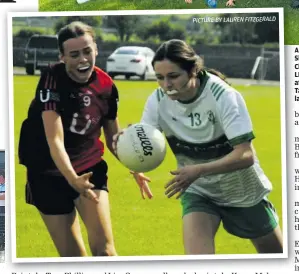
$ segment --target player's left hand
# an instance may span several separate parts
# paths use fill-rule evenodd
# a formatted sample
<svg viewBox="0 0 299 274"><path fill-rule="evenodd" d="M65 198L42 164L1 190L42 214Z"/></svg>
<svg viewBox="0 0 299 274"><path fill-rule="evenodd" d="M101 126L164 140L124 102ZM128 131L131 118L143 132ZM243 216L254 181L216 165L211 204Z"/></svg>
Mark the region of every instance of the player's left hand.
<svg viewBox="0 0 299 274"><path fill-rule="evenodd" d="M184 1L188 4L191 4L192 2L192 0L186 0Z"/></svg>
<svg viewBox="0 0 299 274"><path fill-rule="evenodd" d="M170 171L171 174L176 176L173 179L168 182L165 186L166 192L165 190L165 195L169 198L170 198L176 194L179 193L179 194L176 198L178 199L193 182L199 177L199 172L195 165L190 165L181 168L175 171Z"/></svg>
<svg viewBox="0 0 299 274"><path fill-rule="evenodd" d="M147 183L151 181L150 178L149 178L142 173L139 173L131 171L130 172L134 177L134 178L138 185L140 189L141 195L144 200L146 195L150 200L153 196L153 195Z"/></svg>
<svg viewBox="0 0 299 274"><path fill-rule="evenodd" d="M117 157L117 143L120 135L124 133L124 131L122 130L120 131L113 136L112 138L113 142L112 140L112 145L113 151L115 156Z"/></svg>

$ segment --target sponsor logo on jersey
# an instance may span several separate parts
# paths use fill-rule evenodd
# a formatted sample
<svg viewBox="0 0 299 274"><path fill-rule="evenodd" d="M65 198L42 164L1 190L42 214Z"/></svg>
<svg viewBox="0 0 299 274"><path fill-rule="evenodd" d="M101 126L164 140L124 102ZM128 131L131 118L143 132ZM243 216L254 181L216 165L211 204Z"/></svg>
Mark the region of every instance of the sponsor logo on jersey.
<svg viewBox="0 0 299 274"><path fill-rule="evenodd" d="M167 136L167 140L174 154L181 154L194 159L200 159L204 160L213 159L221 157L230 153L233 149L225 135L224 135L213 141L199 144L191 143L184 141L180 140L174 136Z"/></svg>
<svg viewBox="0 0 299 274"><path fill-rule="evenodd" d="M44 89L40 90L40 101L44 103L45 102L52 101L59 102L60 100L60 95L55 91L53 91L49 89Z"/></svg>
<svg viewBox="0 0 299 274"><path fill-rule="evenodd" d="M208 117L208 120L214 125L216 123L216 119L214 114L210 109L207 113Z"/></svg>

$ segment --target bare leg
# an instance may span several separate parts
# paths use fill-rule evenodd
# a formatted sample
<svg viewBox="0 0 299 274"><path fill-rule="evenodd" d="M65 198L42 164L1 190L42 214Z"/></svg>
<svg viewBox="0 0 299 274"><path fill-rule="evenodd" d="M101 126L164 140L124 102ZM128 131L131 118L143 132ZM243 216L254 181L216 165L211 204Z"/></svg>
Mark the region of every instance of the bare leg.
<svg viewBox="0 0 299 274"><path fill-rule="evenodd" d="M85 198L84 196L80 195L75 202L77 209L87 229L90 248L92 252L93 256L117 256L116 251L114 245L111 222L109 200L107 192L102 190L95 190L99 198L99 202L100 203L96 204Z"/></svg>
<svg viewBox="0 0 299 274"><path fill-rule="evenodd" d="M188 214L184 216L183 221L183 231L184 239L185 253L190 255L193 254L215 254L215 245L214 241L215 235L219 227L221 219L218 216L202 212L194 212Z"/></svg>
<svg viewBox="0 0 299 274"><path fill-rule="evenodd" d="M42 218L48 230L53 241L60 256L63 257L88 256L87 255L81 233L79 221L75 210L71 214L56 215L46 215L40 212Z"/></svg>
<svg viewBox="0 0 299 274"><path fill-rule="evenodd" d="M283 253L283 242L281 230L279 226L277 226L272 232L262 237L257 238L251 240L256 249L258 253Z"/></svg>

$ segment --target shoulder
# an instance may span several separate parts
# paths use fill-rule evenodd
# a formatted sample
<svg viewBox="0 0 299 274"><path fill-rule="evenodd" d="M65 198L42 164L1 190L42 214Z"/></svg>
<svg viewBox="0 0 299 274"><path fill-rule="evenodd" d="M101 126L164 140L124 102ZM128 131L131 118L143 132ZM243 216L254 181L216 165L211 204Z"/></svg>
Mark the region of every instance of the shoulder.
<svg viewBox="0 0 299 274"><path fill-rule="evenodd" d="M117 92L117 89L114 83L112 78L105 72L101 69L95 66L94 69L95 77L94 79L90 84L93 88L97 93L105 96L106 95L110 96L113 93Z"/></svg>
<svg viewBox="0 0 299 274"><path fill-rule="evenodd" d="M43 84L44 82L45 88L54 88L56 85L57 81L58 81L61 79L65 79L66 76L65 67L64 63L60 63L53 65L49 66L45 69L42 71L40 79Z"/></svg>
<svg viewBox="0 0 299 274"><path fill-rule="evenodd" d="M44 69L42 73L44 74L45 73L51 74L57 76L57 77L60 76L62 77L65 76L66 71L65 68L65 64L61 62L62 63L53 64L55 65L50 65L45 69Z"/></svg>
<svg viewBox="0 0 299 274"><path fill-rule="evenodd" d="M162 88L161 87L157 87L159 88L155 89L152 95L153 96L155 96L157 101L160 102L166 99L167 97L164 92Z"/></svg>
<svg viewBox="0 0 299 274"><path fill-rule="evenodd" d="M157 88L149 95L147 99L147 103L158 105L166 98L166 96L163 91L162 88L159 87Z"/></svg>
<svg viewBox="0 0 299 274"><path fill-rule="evenodd" d="M95 75L96 73L96 78L101 81L102 84L113 85L113 81L111 77L105 72L101 69L99 67L95 66L94 69Z"/></svg>
<svg viewBox="0 0 299 274"><path fill-rule="evenodd" d="M216 102L216 105L221 105L230 102L234 101L237 97L241 97L240 93L226 82L215 75L208 73L207 72L208 79L206 85L207 92L212 99Z"/></svg>
<svg viewBox="0 0 299 274"><path fill-rule="evenodd" d="M165 104L166 100L167 102L167 97L164 93L162 89L159 87L158 86L148 97L146 103L145 109L150 110L151 110L154 112L155 112L162 108L167 108L167 106Z"/></svg>
<svg viewBox="0 0 299 274"><path fill-rule="evenodd" d="M158 104L165 100L167 97L164 92L162 88L160 87L156 88L150 95L149 94L148 101L152 101L158 103Z"/></svg>

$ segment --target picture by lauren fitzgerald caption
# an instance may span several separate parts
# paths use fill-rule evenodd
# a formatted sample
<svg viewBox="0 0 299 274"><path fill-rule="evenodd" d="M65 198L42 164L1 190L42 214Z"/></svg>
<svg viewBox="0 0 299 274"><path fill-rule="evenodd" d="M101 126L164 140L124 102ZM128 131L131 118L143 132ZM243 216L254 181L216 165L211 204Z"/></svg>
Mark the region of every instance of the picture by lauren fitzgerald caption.
<svg viewBox="0 0 299 274"><path fill-rule="evenodd" d="M238 14L230 14L230 16L214 16L194 17L192 18L192 22L195 23L241 23L248 22L252 23L269 22L274 22L276 21L278 17L276 16L241 16Z"/></svg>

